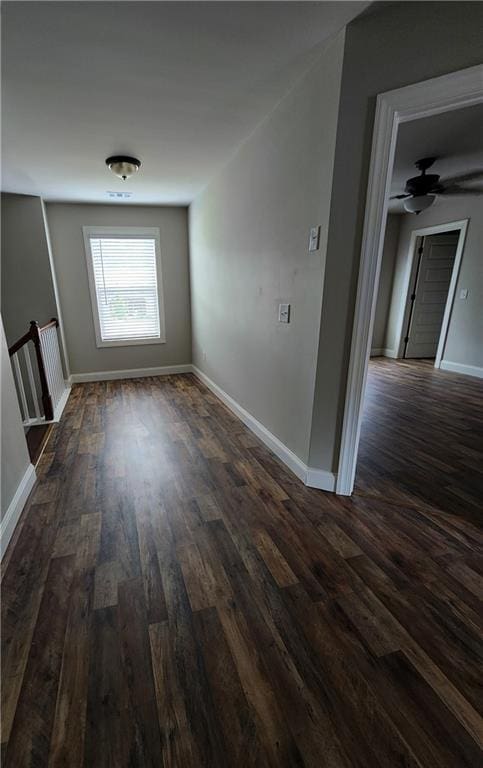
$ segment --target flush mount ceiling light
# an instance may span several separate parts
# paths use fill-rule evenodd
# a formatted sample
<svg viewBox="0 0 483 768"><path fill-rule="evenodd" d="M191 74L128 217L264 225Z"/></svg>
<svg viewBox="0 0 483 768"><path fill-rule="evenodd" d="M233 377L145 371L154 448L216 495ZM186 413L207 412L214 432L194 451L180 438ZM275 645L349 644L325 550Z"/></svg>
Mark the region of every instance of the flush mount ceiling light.
<svg viewBox="0 0 483 768"><path fill-rule="evenodd" d="M125 181L140 169L141 163L138 159L128 156L113 156L106 159L106 164L114 174L124 181Z"/></svg>

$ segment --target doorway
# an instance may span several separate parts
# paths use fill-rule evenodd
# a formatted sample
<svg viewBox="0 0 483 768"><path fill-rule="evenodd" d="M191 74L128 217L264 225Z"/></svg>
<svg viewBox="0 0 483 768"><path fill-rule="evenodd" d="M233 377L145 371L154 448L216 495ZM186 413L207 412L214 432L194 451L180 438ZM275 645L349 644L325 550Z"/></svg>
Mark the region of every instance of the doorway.
<svg viewBox="0 0 483 768"><path fill-rule="evenodd" d="M426 358L434 360L434 367L439 369L444 354L452 308L454 304L457 283L464 250L468 221L464 219L434 226L420 228L412 230L408 249L405 259L405 274L400 293L392 299L391 310L395 319L395 337L391 344L395 347L389 356L401 359Z"/></svg>
<svg viewBox="0 0 483 768"><path fill-rule="evenodd" d="M409 318L404 339L403 359L435 358L437 351L449 288L456 255L459 233L453 232L422 236L416 252L415 265L415 273L411 288Z"/></svg>
<svg viewBox="0 0 483 768"><path fill-rule="evenodd" d="M483 103L483 66L479 65L471 68L381 94L377 98L371 162L368 185L362 246L345 403L337 477L336 492L349 496L353 490L359 445L364 395L367 377L380 268L381 264L392 174L399 128L401 124ZM441 342L436 354L436 367L441 360ZM448 301L444 310L447 315Z"/></svg>

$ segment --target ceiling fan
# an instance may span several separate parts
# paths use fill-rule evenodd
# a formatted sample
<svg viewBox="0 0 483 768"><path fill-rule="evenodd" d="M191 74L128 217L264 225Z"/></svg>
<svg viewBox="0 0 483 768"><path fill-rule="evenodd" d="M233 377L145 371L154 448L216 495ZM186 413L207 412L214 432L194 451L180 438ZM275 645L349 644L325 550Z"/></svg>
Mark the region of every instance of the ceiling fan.
<svg viewBox="0 0 483 768"><path fill-rule="evenodd" d="M438 158L434 157L428 157L416 161L415 166L421 172L419 176L412 177L406 181L404 194L394 195L389 199L404 199L404 209L411 213L419 214L422 210L429 208L434 202L437 195L483 195L483 186L461 186L466 182L472 182L483 178L483 169L479 169L441 180L439 174L427 174L426 172Z"/></svg>

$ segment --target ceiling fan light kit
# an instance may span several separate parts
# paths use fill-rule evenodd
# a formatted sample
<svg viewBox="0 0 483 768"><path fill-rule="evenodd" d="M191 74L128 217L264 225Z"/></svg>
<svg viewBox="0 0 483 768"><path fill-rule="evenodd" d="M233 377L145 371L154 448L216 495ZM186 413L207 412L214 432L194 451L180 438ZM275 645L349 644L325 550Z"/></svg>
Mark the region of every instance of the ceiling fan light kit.
<svg viewBox="0 0 483 768"><path fill-rule="evenodd" d="M473 182L483 178L483 169L476 169L442 181L438 174L426 174L427 169L431 167L438 158L428 157L417 161L415 165L421 173L407 180L404 193L392 196L391 199L399 199L404 201L404 208L407 212L417 214L431 206L435 202L437 195L483 195L483 188L472 185L468 187L461 186L465 183Z"/></svg>
<svg viewBox="0 0 483 768"><path fill-rule="evenodd" d="M112 172L122 180L125 181L138 171L142 163L136 158L128 156L112 156L106 159L106 164Z"/></svg>
<svg viewBox="0 0 483 768"><path fill-rule="evenodd" d="M404 207L407 212L411 213L418 214L422 211L428 208L435 202L436 196L429 194L424 195L420 195L407 198L404 202Z"/></svg>

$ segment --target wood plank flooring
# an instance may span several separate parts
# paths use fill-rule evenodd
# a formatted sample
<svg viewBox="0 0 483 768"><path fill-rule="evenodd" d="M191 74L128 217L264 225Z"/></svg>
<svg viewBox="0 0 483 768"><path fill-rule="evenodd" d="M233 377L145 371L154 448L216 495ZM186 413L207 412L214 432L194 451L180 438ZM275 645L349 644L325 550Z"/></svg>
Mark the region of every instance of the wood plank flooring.
<svg viewBox="0 0 483 768"><path fill-rule="evenodd" d="M362 494L347 500L306 488L192 375L75 385L60 424L55 426L39 465L40 479L6 559L2 587L2 750L4 768L48 767L285 768L453 768L481 766L483 741L481 682L481 538L474 521L449 508L389 501Z"/></svg>
<svg viewBox="0 0 483 768"><path fill-rule="evenodd" d="M37 425L30 427L25 434L30 460L35 467L40 457L52 428L52 423Z"/></svg>
<svg viewBox="0 0 483 768"><path fill-rule="evenodd" d="M483 381L474 377L463 376L434 369L432 360L394 360L376 357L370 363L356 479L356 492L409 504L444 510L478 524L482 521L483 480Z"/></svg>

